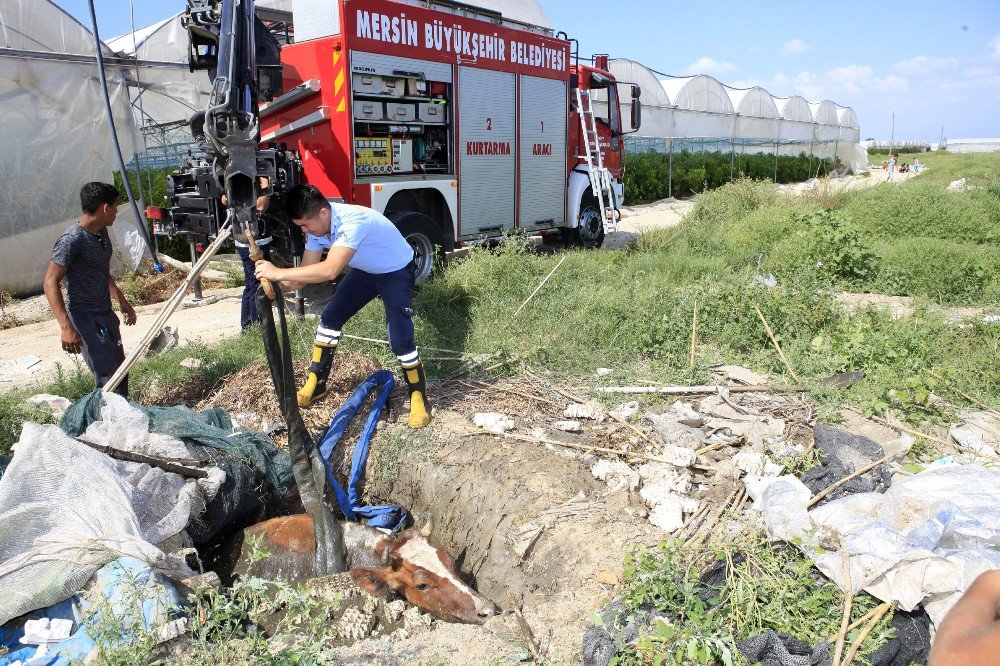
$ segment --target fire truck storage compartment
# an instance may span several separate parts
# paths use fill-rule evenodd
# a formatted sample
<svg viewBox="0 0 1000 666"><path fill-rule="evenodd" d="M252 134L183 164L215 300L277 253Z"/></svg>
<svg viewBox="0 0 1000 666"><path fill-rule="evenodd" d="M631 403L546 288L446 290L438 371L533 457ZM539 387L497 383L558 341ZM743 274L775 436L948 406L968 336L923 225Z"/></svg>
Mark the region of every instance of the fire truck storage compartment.
<svg viewBox="0 0 1000 666"><path fill-rule="evenodd" d="M402 103L386 102L386 119L396 122L408 122L416 120L416 108L414 104L410 103Z"/></svg>
<svg viewBox="0 0 1000 666"><path fill-rule="evenodd" d="M447 122L447 106L443 104L433 103L419 103L417 112L418 120L427 124L443 124Z"/></svg>
<svg viewBox="0 0 1000 666"><path fill-rule="evenodd" d="M351 50L352 107L354 111L355 176L365 178L414 173L454 173L453 142L449 108L452 102L453 80L451 64Z"/></svg>
<svg viewBox="0 0 1000 666"><path fill-rule="evenodd" d="M515 204L517 147L515 96L515 75L511 73L459 66L459 144L461 233L463 237L484 233L492 235L515 226Z"/></svg>
<svg viewBox="0 0 1000 666"><path fill-rule="evenodd" d="M381 121L385 119L385 103L369 100L357 100L353 107L355 119L362 120Z"/></svg>
<svg viewBox="0 0 1000 666"><path fill-rule="evenodd" d="M567 81L520 75L520 112L521 126L520 149L520 226L525 229L563 226L565 219L567 136Z"/></svg>
<svg viewBox="0 0 1000 666"><path fill-rule="evenodd" d="M397 97L403 97L406 88L405 79L387 76L383 76L368 74L358 74L356 73L352 75L352 88L355 93L365 93L377 95L385 95Z"/></svg>

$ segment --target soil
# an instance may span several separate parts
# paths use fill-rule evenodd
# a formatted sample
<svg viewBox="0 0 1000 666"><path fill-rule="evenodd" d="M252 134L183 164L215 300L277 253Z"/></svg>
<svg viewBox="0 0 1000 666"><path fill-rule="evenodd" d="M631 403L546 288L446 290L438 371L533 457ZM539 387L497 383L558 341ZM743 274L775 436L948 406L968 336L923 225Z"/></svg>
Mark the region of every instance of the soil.
<svg viewBox="0 0 1000 666"><path fill-rule="evenodd" d="M621 565L631 544L654 544L665 534L640 517L641 501L624 490L605 497L606 485L593 478L590 461L581 455L553 450L541 444L501 439L474 431L470 413L438 409L433 423L434 453L411 453L402 460L394 480L372 475L366 492L374 498L407 506L414 515L433 517L433 542L452 553L478 590L507 611L481 627L437 624L434 630L388 647L375 640L364 641L336 654L347 663L400 663L442 656L450 664L480 664L524 651L525 642L511 613L511 594L552 663L579 663L586 616L602 607L620 589ZM511 548L516 536L524 524L580 495L593 505L582 514L558 519L551 527L546 527L522 561ZM376 453L368 465L379 465Z"/></svg>
<svg viewBox="0 0 1000 666"><path fill-rule="evenodd" d="M836 295L837 302L849 313L868 307L873 307L887 310L893 319L898 319L911 315L916 308L914 298L903 296L891 296L880 294L858 293L844 292ZM950 324L960 324L968 319L983 317L987 312L988 308L978 307L936 307L944 313L946 322Z"/></svg>

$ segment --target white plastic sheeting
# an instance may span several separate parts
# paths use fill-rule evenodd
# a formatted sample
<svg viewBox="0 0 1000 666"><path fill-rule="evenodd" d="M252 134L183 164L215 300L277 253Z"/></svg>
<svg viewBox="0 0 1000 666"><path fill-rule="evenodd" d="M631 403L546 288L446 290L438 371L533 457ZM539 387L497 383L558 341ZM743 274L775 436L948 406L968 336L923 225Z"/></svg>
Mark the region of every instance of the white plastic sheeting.
<svg viewBox="0 0 1000 666"><path fill-rule="evenodd" d="M980 573L1000 567L1000 472L973 465L944 465L931 468L891 486L885 493L862 493L844 497L807 512L810 491L792 475L773 480L763 491L757 490L755 507L761 508L770 535L800 544L824 574L844 588L843 549L850 553L849 568L854 591L863 590L884 601L892 601L908 612L921 603L936 625Z"/></svg>
<svg viewBox="0 0 1000 666"><path fill-rule="evenodd" d="M811 103L798 96L780 98L759 87L745 89L731 88L709 76L666 77L633 60L614 59L609 67L620 82L638 84L642 89L643 118L641 129L629 139L642 146L655 146L657 150L693 146L695 150L777 153L784 155L808 154L821 158L838 157L855 171L866 169L867 159L857 148L860 141L860 130L856 114L848 107L839 107L829 99ZM631 99L627 90L621 90L619 95L624 108ZM663 149L656 145L656 140L663 140ZM627 107L623 109L623 117L628 117ZM594 103L599 115L601 105Z"/></svg>
<svg viewBox="0 0 1000 666"><path fill-rule="evenodd" d="M116 166L96 65L92 33L48 0L0 0L0 126L5 134L0 146L0 271L0 290L20 294L40 291L55 239L80 216L79 189L84 183L97 180L111 182ZM131 155L140 140L128 100L120 66L108 66L107 73L113 111L124 155ZM122 206L112 232L120 259L135 267L145 249L129 207Z"/></svg>
<svg viewBox="0 0 1000 666"><path fill-rule="evenodd" d="M36 609L50 606L76 594L99 568L122 556L135 557L172 577L181 579L195 574L180 557L166 554L156 546L179 534L216 494L226 477L222 471L211 467L208 478L193 482L151 466L115 460L66 435L58 426L26 423L11 462L0 481L0 600L0 624ZM103 420L93 423L81 439L167 458L192 454L185 444L171 437L148 434L148 417L117 395L109 394L102 410Z"/></svg>

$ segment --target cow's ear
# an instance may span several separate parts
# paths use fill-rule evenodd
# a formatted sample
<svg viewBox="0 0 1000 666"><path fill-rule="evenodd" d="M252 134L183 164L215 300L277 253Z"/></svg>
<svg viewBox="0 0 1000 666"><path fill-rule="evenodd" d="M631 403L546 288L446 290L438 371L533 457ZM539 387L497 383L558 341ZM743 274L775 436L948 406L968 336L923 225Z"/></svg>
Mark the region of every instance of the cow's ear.
<svg viewBox="0 0 1000 666"><path fill-rule="evenodd" d="M358 568L351 568L349 572L351 577L356 584L374 596L384 597L392 595L393 589L389 582L386 570L380 569Z"/></svg>

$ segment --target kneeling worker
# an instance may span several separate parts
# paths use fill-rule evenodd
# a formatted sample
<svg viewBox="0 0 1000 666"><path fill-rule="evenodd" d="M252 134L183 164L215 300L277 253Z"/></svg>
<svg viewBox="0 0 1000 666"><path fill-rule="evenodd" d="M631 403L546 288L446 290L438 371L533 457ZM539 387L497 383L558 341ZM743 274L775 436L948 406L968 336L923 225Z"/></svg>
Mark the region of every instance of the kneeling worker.
<svg viewBox="0 0 1000 666"><path fill-rule="evenodd" d="M329 202L314 185L299 185L289 190L284 199L286 216L300 227L307 236L301 267L280 269L264 259L255 264L256 277L280 282L286 291L335 279L348 265L352 269L341 280L323 313L317 331L307 380L297 395L299 406L307 406L323 397L335 350L345 323L376 296L381 297L385 308L390 345L402 365L411 401L409 425L414 428L426 427L430 419L424 372L415 343L412 306L415 274L412 249L395 226L383 215L366 207ZM321 261L323 249L329 249L327 258Z"/></svg>

